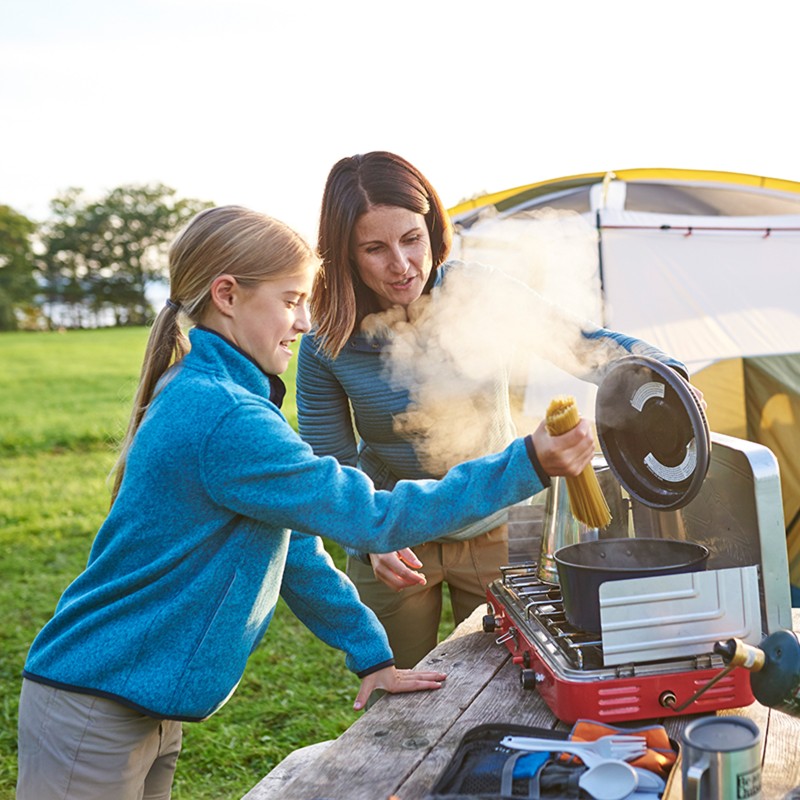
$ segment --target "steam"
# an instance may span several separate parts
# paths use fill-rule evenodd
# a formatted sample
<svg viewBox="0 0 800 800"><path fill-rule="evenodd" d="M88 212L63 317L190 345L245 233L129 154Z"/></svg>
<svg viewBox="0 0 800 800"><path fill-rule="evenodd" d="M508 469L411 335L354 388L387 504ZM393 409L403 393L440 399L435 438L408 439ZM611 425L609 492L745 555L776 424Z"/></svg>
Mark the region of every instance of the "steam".
<svg viewBox="0 0 800 800"><path fill-rule="evenodd" d="M545 400L536 416L523 414L522 397L530 380L535 384L542 362L551 362L572 375L598 374L617 352L588 345L580 332L589 320L596 320L600 312L596 232L578 213L547 210L530 214L527 219L507 219L496 225L478 225L463 236L460 257L467 267L450 271L443 286L404 309L397 307L365 319L361 330L368 335L389 337L390 345L383 352L385 369L394 387L410 388L411 402L407 412L395 418L396 431L413 442L420 462L435 475L462 461L502 449L514 435L533 431L547 409ZM565 382L551 390L563 394L568 376L561 372ZM514 396L509 402L505 379L511 384ZM581 409L582 416L591 416L591 409Z"/></svg>

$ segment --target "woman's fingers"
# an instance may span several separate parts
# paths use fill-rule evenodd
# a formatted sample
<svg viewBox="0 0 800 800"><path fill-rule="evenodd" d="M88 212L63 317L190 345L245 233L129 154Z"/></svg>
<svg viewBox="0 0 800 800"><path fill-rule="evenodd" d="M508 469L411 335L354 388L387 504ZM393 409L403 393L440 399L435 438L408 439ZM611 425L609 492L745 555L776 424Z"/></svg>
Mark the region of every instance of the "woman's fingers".
<svg viewBox="0 0 800 800"><path fill-rule="evenodd" d="M396 591L400 591L411 586L426 584L426 579L424 574L407 566L406 558L422 567L422 562L418 560L411 550L407 549L398 553L376 554L370 554L370 559L376 578Z"/></svg>

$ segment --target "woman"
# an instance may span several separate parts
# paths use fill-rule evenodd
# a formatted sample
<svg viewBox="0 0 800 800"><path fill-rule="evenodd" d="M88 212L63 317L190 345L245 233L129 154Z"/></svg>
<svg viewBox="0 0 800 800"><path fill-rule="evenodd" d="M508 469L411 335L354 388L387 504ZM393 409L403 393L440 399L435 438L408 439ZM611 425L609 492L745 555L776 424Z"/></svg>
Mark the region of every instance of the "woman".
<svg viewBox="0 0 800 800"><path fill-rule="evenodd" d="M433 460L415 444L430 437L431 425L444 424L445 414L436 422L420 408L420 422L409 421L415 379L387 371L384 357L418 314L435 316L449 290L472 266L447 262L452 240L451 223L436 191L421 172L398 155L380 151L342 159L332 168L326 183L321 208L318 249L324 261L315 281L311 302L313 332L301 339L297 384L299 432L318 455L333 455L343 464L359 467L370 476L377 488L392 489L400 479L440 478L455 459ZM424 545L387 554L349 552L347 571L364 602L374 610L385 627L398 665L412 667L436 644L442 604L442 583L448 583L456 624L485 600L485 588L508 560L506 511L500 511L443 537L432 534ZM495 341L489 341L498 366L491 380L483 380L467 404L479 410L468 427L477 429L470 446L483 454L499 450L515 436L508 400L508 378ZM659 358L685 374L683 365L640 341L590 325L574 327L576 340L570 343L573 370L598 379L597 365L633 351ZM551 336L570 327L554 327L565 316L523 285L509 284L509 294L532 304L540 321L547 318ZM452 397L445 400L445 409L458 400ZM419 352L411 352L409 363L418 359ZM420 347L434 346L423 337ZM487 320L475 319L477 329Z"/></svg>
<svg viewBox="0 0 800 800"><path fill-rule="evenodd" d="M591 437L587 428L554 439L541 430L492 457L459 467L438 483L401 482L392 493L376 491L368 477L329 458L317 458L286 422L279 409L285 388L277 375L287 368L296 338L309 329L306 303L318 263L307 244L291 229L267 216L236 206L203 210L177 238L170 249L170 297L151 330L127 437L119 460L111 509L94 542L86 568L65 591L53 616L34 641L27 658L20 701L18 800L132 800L168 798L181 742L181 721L199 721L216 712L234 691L249 656L266 632L280 593L298 617L322 640L346 652L348 667L362 679L354 707L360 709L374 689L400 692L440 688L444 674L397 670L385 634L372 613L361 604L351 583L333 567L316 534L323 534L347 546L389 551L441 535L540 489L549 474L578 474L591 457ZM187 341L180 324L180 314L195 324Z"/></svg>

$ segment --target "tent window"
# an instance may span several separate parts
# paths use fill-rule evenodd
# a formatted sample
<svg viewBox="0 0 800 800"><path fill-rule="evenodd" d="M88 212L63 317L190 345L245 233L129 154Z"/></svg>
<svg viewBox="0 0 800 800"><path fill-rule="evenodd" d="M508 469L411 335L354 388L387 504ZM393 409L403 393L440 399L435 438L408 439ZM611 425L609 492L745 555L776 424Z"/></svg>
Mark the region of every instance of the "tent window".
<svg viewBox="0 0 800 800"><path fill-rule="evenodd" d="M766 193L762 191L751 191L745 188L670 185L659 183L629 182L627 186L626 210L644 212L708 216L762 216L800 214L800 196L786 193Z"/></svg>
<svg viewBox="0 0 800 800"><path fill-rule="evenodd" d="M514 216L525 216L527 212L547 208L573 210L579 213L586 213L591 210L590 201L590 186L585 186L572 190L538 197L520 207L520 211L515 211Z"/></svg>

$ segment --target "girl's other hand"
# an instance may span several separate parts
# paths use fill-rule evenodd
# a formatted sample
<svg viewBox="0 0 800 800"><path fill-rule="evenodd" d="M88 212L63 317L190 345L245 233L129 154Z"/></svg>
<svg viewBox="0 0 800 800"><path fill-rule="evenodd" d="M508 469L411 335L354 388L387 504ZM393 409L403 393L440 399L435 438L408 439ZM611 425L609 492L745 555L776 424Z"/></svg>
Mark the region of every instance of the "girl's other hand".
<svg viewBox="0 0 800 800"><path fill-rule="evenodd" d="M361 710L374 690L381 689L391 693L401 693L419 691L425 691L439 689L446 678L446 674L441 672L420 670L399 670L395 667L391 666L375 672L362 679L361 686L354 704L354 710Z"/></svg>

